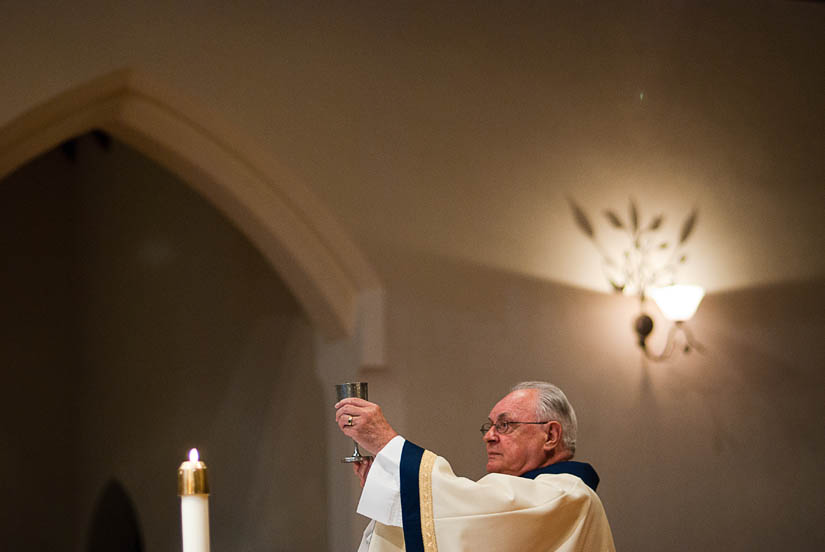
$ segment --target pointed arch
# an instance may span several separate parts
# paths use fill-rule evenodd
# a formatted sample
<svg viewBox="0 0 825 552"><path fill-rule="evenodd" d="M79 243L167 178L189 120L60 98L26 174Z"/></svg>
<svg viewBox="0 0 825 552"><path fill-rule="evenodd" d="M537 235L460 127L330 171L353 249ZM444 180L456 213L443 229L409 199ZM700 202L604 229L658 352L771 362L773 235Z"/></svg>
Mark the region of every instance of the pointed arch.
<svg viewBox="0 0 825 552"><path fill-rule="evenodd" d="M358 337L361 342L363 364L383 363L383 290L369 263L324 207L308 189L258 145L190 98L185 98L144 73L125 68L66 91L24 113L0 128L0 179L42 153L70 138L95 129L102 129L175 173L224 213L264 255L302 305L313 324L328 338Z"/></svg>

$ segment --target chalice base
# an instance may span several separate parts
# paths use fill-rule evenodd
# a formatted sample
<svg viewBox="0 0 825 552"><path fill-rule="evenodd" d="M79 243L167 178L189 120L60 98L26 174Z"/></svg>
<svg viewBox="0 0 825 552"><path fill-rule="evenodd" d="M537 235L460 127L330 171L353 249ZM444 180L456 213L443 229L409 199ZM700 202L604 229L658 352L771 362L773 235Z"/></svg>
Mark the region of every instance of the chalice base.
<svg viewBox="0 0 825 552"><path fill-rule="evenodd" d="M369 455L366 456L361 455L357 456L350 456L341 458L340 463L353 463L371 459L374 457Z"/></svg>

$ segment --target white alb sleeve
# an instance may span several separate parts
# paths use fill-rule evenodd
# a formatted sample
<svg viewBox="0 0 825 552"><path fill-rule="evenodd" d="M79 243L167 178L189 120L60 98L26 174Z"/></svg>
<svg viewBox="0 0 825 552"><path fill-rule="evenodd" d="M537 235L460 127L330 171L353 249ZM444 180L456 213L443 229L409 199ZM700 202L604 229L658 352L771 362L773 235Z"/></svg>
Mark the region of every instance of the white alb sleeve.
<svg viewBox="0 0 825 552"><path fill-rule="evenodd" d="M375 520L371 520L363 532L362 539L359 545L357 552L368 552L375 527Z"/></svg>
<svg viewBox="0 0 825 552"><path fill-rule="evenodd" d="M402 527L402 514L400 494L400 463L405 439L399 435L395 437L379 451L371 467L363 489L357 509L358 513L383 524L398 527Z"/></svg>

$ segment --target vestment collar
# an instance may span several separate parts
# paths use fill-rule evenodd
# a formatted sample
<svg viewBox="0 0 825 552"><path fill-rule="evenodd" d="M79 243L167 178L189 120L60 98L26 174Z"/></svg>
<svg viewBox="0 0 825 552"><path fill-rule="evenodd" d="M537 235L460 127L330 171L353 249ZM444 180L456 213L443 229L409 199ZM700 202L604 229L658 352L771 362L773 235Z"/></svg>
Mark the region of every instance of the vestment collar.
<svg viewBox="0 0 825 552"><path fill-rule="evenodd" d="M529 471L520 476L531 479L535 479L538 475L547 474L570 474L578 477L595 492L600 479L594 468L588 463L573 461L565 461Z"/></svg>

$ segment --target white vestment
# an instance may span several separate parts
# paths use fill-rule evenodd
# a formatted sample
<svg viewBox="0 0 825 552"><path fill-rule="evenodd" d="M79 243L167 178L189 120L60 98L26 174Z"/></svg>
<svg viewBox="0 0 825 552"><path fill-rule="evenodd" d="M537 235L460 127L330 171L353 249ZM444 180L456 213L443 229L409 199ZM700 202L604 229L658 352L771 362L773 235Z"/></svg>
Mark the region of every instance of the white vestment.
<svg viewBox="0 0 825 552"><path fill-rule="evenodd" d="M448 461L397 437L378 454L369 474L357 511L374 520L366 530L359 551L380 552L476 552L615 551L611 532L601 501L594 491L577 476L569 474L541 474L532 479L500 474L489 474L476 482L455 476Z"/></svg>

